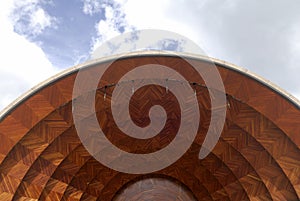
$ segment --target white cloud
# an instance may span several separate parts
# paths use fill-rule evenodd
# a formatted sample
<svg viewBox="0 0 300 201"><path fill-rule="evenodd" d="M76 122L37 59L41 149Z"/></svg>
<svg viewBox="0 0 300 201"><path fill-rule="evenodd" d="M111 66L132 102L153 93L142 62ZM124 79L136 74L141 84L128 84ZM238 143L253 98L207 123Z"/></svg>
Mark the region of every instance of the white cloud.
<svg viewBox="0 0 300 201"><path fill-rule="evenodd" d="M14 9L14 1L12 0L0 1L0 22L1 26L0 49L1 60L0 67L0 92L1 96L0 103L0 110L6 106L12 101L35 85L57 72L57 69L54 68L47 58L42 49L32 42L28 41L25 36L20 35L14 32L13 24L10 17L11 13Z"/></svg>
<svg viewBox="0 0 300 201"><path fill-rule="evenodd" d="M93 51L102 43L107 40L119 35L123 32L133 31L133 27L128 24L125 18L123 8L121 3L117 1L110 1L110 3L106 3L102 2L101 6L103 7L105 15L105 19L101 19L96 25L97 34L97 38L93 38L92 52Z"/></svg>
<svg viewBox="0 0 300 201"><path fill-rule="evenodd" d="M193 0L187 1L179 0L175 2L170 0L154 0L150 1L134 0L129 0L125 2L121 1L112 1L116 4L119 4L118 12L120 12L118 21L122 21L126 28L130 26L138 30L147 28L169 30L184 35L199 44L209 55L244 67L270 80L276 84L294 94L300 94L300 81L299 77L300 67L299 63L300 53L300 33L299 29L300 25L300 1L295 0L279 1L249 1L245 2L234 0L218 1L220 0ZM97 26L99 36L95 42L94 47L118 33L116 26L120 26L115 21L108 18L99 22L101 26Z"/></svg>
<svg viewBox="0 0 300 201"><path fill-rule="evenodd" d="M114 37L120 34L121 33L118 29L117 23L118 23L119 18L115 17L114 16L114 10L112 7L108 6L105 9L105 16L106 20L100 20L98 24L95 26L97 26L96 29L97 29L99 38L97 39L100 41L105 41L112 37Z"/></svg>
<svg viewBox="0 0 300 201"><path fill-rule="evenodd" d="M101 12L101 8L103 8L103 7L99 1L95 0L82 0L83 2L83 12L86 14L91 15Z"/></svg>
<svg viewBox="0 0 300 201"><path fill-rule="evenodd" d="M138 30L143 29L157 29L168 30L188 37L193 40L198 39L198 33L194 31L193 27L189 26L188 27L185 23L181 23L176 19L171 18L167 16L169 7L178 3L170 0L154 0L150 1L132 0L126 1L115 1L114 5L118 5L118 8L117 12L120 13L118 17L119 21L122 21L125 26L125 31L130 31L134 28ZM180 9L176 9L172 12L178 13ZM104 24L108 20L102 20ZM110 36L106 38L111 38ZM119 24L115 24L119 26ZM99 35L101 36L101 32ZM111 35L105 34L109 36Z"/></svg>
<svg viewBox="0 0 300 201"><path fill-rule="evenodd" d="M190 28L183 25L178 26L178 23L174 20L164 17L165 10L172 2L168 0L139 1L129 0L130 1L116 0L111 2L108 4L101 1L105 12L105 18L100 20L97 24L96 27L98 35L93 41L92 52L104 42L117 36L122 33L131 31L152 28L172 31L186 36L187 35L191 36L193 32ZM169 38L165 36L165 38L154 36L150 36L152 40L145 44L145 48L154 49L170 49L172 44L172 49L185 50L183 41L175 41L179 38L173 34L170 34L176 38ZM143 37L137 33L136 36L143 38L141 41L133 40L131 44L122 42L122 44L110 44L111 46L106 54L120 53L121 50L135 50L134 46L140 47L141 43L148 42L144 39L148 33L142 33ZM93 59L95 55L104 55L102 50L102 54L93 54Z"/></svg>
<svg viewBox="0 0 300 201"><path fill-rule="evenodd" d="M56 18L51 16L42 8L42 4L46 4L46 2L45 2L41 0L14 0L12 12L10 16L12 19L16 32L26 36L29 37L33 37L38 35L42 33L46 28L50 27L55 28L57 23L58 22ZM51 2L47 2L48 4L52 2L50 1Z"/></svg>

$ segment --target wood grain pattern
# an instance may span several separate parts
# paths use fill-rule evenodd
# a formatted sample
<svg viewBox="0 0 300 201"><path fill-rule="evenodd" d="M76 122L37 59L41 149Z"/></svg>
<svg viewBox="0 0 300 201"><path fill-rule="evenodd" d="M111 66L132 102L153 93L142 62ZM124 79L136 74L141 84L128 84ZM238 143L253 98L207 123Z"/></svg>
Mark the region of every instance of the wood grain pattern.
<svg viewBox="0 0 300 201"><path fill-rule="evenodd" d="M29 97L3 118L0 123L0 200L136 200L146 192L149 199L174 200L172 196L177 195L184 200L191 195L197 200L300 200L300 109L276 92L254 79L230 68L217 64L218 69L223 80L227 95L228 106L225 125L219 141L211 153L203 160L198 160L198 154L206 134L210 120L211 111L208 90L202 86L198 86L197 96L201 118L200 125L195 141L187 152L174 164L160 171L146 175L134 175L117 172L106 167L93 158L84 147L77 135L72 116L72 93L76 71L48 85ZM180 108L171 92L166 95L164 87L148 86L135 92L130 105L131 118L140 126L149 124L148 110L154 104L160 104L167 110L168 121L161 133L149 140L138 140L128 136L119 130L113 120L110 107L110 96L113 86L107 92L107 99L103 101L103 90L98 90L96 96L96 112L98 120L107 137L116 146L131 153L146 153L156 151L169 144L173 139L180 123ZM175 56L145 55L124 58L117 61L107 70L100 81L99 86L110 83L115 83L127 72L138 66L149 64L160 64L174 69L189 81L205 84L203 80L185 60ZM207 62L194 58L189 60L199 66L208 66ZM104 63L96 63L94 67L88 67L87 74L100 67Z"/></svg>

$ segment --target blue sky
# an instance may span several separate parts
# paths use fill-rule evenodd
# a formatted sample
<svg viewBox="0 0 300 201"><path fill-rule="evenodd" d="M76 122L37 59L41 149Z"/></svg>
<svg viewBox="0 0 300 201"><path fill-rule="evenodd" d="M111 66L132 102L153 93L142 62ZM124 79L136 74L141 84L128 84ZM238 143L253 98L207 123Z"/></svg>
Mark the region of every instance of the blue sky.
<svg viewBox="0 0 300 201"><path fill-rule="evenodd" d="M1 45L0 52L3 58L0 67L0 110L6 106L20 95L47 78L65 69L89 59L96 48L104 42L113 37L125 32L147 28L168 30L182 35L194 41L210 56L230 62L248 69L270 80L300 99L300 11L300 0L254 0L250 1L228 0L172 0L115 0L109 1L95 0L5 0L0 2L0 41ZM175 40L169 40L159 47L166 49L186 50Z"/></svg>
<svg viewBox="0 0 300 201"><path fill-rule="evenodd" d="M41 47L53 65L62 68L74 65L74 63L84 62L89 56L91 40L97 33L94 25L101 19L105 20L105 15L104 17L102 8L98 15L88 15L83 12L83 2L79 0L75 0L71 2L67 0L58 0L51 3L45 3L41 1L40 5L43 10L51 16L53 17L53 24L48 27L40 34L32 34L31 30L24 29L24 26L29 26L25 14L23 19L14 24L15 27L20 26L22 30L14 29L19 34L24 35L32 42L40 44L39 47ZM14 12L17 12L17 8Z"/></svg>

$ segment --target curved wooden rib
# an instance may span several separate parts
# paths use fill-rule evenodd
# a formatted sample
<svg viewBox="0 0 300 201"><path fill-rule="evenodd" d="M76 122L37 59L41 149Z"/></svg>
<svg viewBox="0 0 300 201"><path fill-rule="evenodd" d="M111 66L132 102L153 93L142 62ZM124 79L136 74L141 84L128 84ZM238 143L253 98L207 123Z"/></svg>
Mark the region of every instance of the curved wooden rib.
<svg viewBox="0 0 300 201"><path fill-rule="evenodd" d="M205 136L210 120L210 101L207 90L203 87L197 95L201 116L200 129L192 146L184 156L171 166L152 175L163 175L175 178L192 191L197 199L206 200L298 200L300 196L300 111L297 103L292 102L277 91L271 89L261 80L234 67L215 60L216 65L223 80L229 104L227 110L226 123L220 139L213 151L203 160L198 160L198 154ZM119 190L129 182L135 180L139 176L120 173L109 169L98 162L85 150L78 137L73 124L72 113L72 90L77 71L75 69L33 93L17 106L11 108L10 112L3 115L0 124L0 200L17 200L26 198L44 200L111 200ZM166 55L151 53L142 53L137 56L133 55L119 60L113 64L101 79L100 84L117 82L122 76L121 72L125 73L138 66L153 63L168 66L176 70L191 82L203 82L187 62L175 55ZM97 107L97 115L100 122L104 112L110 113L109 100L101 107ZM195 65L207 65L204 58L187 57ZM118 136L109 134L110 140L116 144L120 143ZM133 151L134 140L125 138L129 146L128 151ZM158 145L163 146L173 140L171 135ZM98 90L97 101L101 102L102 92ZM100 68L106 61L92 63ZM131 104L131 110L139 110L137 104ZM167 131L175 129L168 126ZM152 94L153 98L162 99ZM146 88L142 93L148 93ZM175 112L179 109L173 108ZM151 178L151 174L146 175ZM137 115L136 111L133 116Z"/></svg>

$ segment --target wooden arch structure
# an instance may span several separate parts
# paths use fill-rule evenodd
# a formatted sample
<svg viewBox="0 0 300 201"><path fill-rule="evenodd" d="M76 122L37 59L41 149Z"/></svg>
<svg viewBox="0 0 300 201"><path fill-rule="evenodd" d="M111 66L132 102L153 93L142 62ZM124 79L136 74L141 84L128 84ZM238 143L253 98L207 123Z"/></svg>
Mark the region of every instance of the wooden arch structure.
<svg viewBox="0 0 300 201"><path fill-rule="evenodd" d="M219 71L225 87L228 104L224 128L218 143L207 157L202 160L198 159L198 154L205 136L210 118L210 100L204 82L197 94L201 118L199 130L194 142L186 153L176 162L167 168L150 174L142 175L120 173L101 164L87 152L77 135L72 116L72 90L79 67L74 67L49 80L32 90L10 106L1 114L0 129L0 200L142 200L222 200L300 200L300 114L299 103L286 93L260 78L234 65L212 59ZM160 64L173 68L191 82L202 83L201 79L186 62L182 57L196 65L206 65L207 59L197 56L181 54L180 56L171 53L151 52L140 52L118 57L98 84L106 85L117 82L124 72L144 64ZM174 137L178 122L175 117L172 126L166 127L165 131L168 135L157 135L148 142L131 138L117 131L110 114L110 94L114 87L107 89L107 100L103 102L103 90L97 90L96 101L102 101L97 108L97 118L107 129L106 137L114 144L129 152L151 152L169 143ZM145 108L134 102L130 107L133 119L140 119L138 123L142 126L148 123L147 113L140 110L145 110L152 105L140 97L151 99L165 106L177 101L170 95L171 102L164 103L166 90L162 87L151 86L137 92L136 100L147 102ZM82 65L87 67L87 71L96 66L100 67L114 57L90 62ZM179 112L177 106L166 107L166 111L175 115Z"/></svg>

